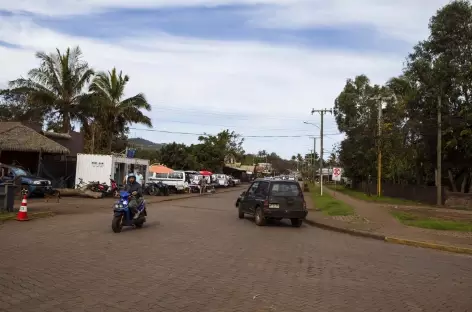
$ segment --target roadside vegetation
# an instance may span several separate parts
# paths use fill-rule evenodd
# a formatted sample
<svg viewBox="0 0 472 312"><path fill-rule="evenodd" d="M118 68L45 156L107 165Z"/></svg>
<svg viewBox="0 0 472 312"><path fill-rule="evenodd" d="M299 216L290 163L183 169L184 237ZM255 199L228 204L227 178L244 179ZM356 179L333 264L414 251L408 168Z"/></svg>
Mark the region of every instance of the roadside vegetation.
<svg viewBox="0 0 472 312"><path fill-rule="evenodd" d="M472 2L467 0L455 0L440 8L429 21L429 34L422 40L417 43L406 57L402 72L382 85L375 84L365 75L361 73L347 80L335 101L334 116L339 130L345 137L337 149L339 163L343 170L343 176L351 178L355 185L366 182L369 176L375 180L377 172L377 150L380 144L382 151L382 176L384 183L393 185L430 186L435 185L435 172L437 160L438 106L442 108L440 113L442 141L442 183L453 192L472 193L472 129L470 125L472 121L472 99L470 95L472 88L471 64L472 54L463 52L472 50L472 27ZM382 137L377 136L379 126L378 115L380 102L382 102Z"/></svg>
<svg viewBox="0 0 472 312"><path fill-rule="evenodd" d="M457 219L442 217L437 215L435 216L427 216L420 212L416 213L412 211L407 212L403 211L391 211L391 214L398 220L405 225L410 226L421 228L437 230L448 231L472 232L472 219Z"/></svg>
<svg viewBox="0 0 472 312"><path fill-rule="evenodd" d="M313 201L314 209L317 209L321 211L325 214L331 216L346 216L354 214L354 209L347 204L341 201L334 198L327 193L326 192L320 195L320 187L311 183L310 188L310 195Z"/></svg>
<svg viewBox="0 0 472 312"><path fill-rule="evenodd" d="M0 213L0 222L14 219L16 216L16 214L14 213L7 212L4 212Z"/></svg>

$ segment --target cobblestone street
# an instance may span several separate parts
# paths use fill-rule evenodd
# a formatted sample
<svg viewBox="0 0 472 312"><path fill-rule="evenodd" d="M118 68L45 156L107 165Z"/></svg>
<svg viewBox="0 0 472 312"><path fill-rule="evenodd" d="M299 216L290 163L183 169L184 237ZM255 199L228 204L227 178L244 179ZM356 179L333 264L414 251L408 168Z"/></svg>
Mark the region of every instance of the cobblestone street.
<svg viewBox="0 0 472 312"><path fill-rule="evenodd" d="M63 215L21 223L13 221L0 225L1 244L0 281L0 311L69 311L219 311L351 311L471 311L472 305L472 257L391 244L327 231L305 225L300 228L292 228L287 221L264 227L257 227L251 219L239 220L234 204L238 191L148 205L148 222L143 229L125 229L121 234L114 234L111 230L112 211L100 210L95 213Z"/></svg>

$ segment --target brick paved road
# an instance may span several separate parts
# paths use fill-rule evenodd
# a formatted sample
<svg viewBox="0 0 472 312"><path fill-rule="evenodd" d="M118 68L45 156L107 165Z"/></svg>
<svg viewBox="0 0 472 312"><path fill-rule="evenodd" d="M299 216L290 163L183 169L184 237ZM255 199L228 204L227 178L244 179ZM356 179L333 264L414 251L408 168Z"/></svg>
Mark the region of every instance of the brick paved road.
<svg viewBox="0 0 472 312"><path fill-rule="evenodd" d="M114 234L110 230L111 213L99 212L92 214L63 215L24 223L10 222L0 226L0 311L69 311L219 311L331 311L472 311L472 257L463 256L384 243L321 230L307 226L297 229L281 224L261 228L255 226L251 220L239 220L232 202L237 193L225 193L201 198L163 203L149 207L149 222L146 228Z"/></svg>

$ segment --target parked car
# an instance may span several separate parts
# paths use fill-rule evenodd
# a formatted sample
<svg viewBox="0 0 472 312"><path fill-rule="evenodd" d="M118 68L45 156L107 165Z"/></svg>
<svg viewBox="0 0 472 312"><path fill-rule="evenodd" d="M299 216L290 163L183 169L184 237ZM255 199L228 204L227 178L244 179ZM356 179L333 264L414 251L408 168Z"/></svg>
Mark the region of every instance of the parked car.
<svg viewBox="0 0 472 312"><path fill-rule="evenodd" d="M27 194L29 197L33 195L43 196L44 194L52 189L51 181L34 175L26 169L16 166L0 165L4 172L3 182L13 182L21 186L20 190L23 194Z"/></svg>
<svg viewBox="0 0 472 312"><path fill-rule="evenodd" d="M236 186L241 184L241 181L239 179L235 178L232 176L228 176L229 180L229 185L232 186Z"/></svg>
<svg viewBox="0 0 472 312"><path fill-rule="evenodd" d="M292 226L297 227L301 226L308 213L302 190L297 181L281 180L274 180L256 179L246 191L241 193L236 202L236 206L238 209L238 215L241 220L247 214L254 215L256 225L261 226L265 225L267 220L273 219L280 220L287 218L291 220Z"/></svg>
<svg viewBox="0 0 472 312"><path fill-rule="evenodd" d="M227 176L224 174L215 174L212 179L214 180L217 187L228 187L229 185L229 181L228 176Z"/></svg>

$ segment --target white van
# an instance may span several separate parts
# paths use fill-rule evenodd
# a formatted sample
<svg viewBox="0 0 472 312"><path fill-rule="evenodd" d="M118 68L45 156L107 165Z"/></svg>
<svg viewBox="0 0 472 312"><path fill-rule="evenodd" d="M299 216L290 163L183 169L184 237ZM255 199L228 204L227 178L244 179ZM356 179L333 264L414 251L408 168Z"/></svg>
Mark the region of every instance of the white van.
<svg viewBox="0 0 472 312"><path fill-rule="evenodd" d="M167 185L176 189L176 191L180 192L184 191L189 188L188 187L188 183L186 181L186 175L184 171L174 171L171 173L158 173L160 174L152 173L152 175L148 178L149 182L159 182L159 181Z"/></svg>

